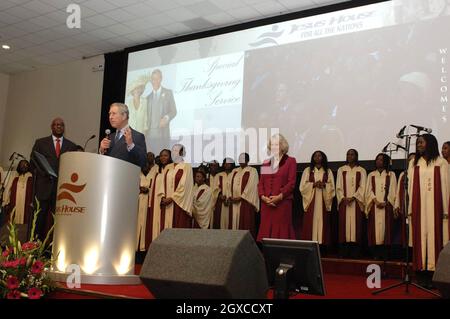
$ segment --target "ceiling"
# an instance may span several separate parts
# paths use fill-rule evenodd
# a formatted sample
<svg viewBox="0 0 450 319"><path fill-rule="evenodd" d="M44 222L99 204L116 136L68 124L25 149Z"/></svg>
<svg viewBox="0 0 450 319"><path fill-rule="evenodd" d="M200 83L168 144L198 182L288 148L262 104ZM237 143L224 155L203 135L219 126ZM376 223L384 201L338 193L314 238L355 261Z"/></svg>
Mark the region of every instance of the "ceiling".
<svg viewBox="0 0 450 319"><path fill-rule="evenodd" d="M8 50L0 49L0 72L10 74L32 70L122 49L128 47L183 35L278 15L346 1L315 0L0 0L0 45L7 44L12 48ZM69 29L65 23L70 13L66 12L67 6L72 3L79 4L81 11L81 29Z"/></svg>

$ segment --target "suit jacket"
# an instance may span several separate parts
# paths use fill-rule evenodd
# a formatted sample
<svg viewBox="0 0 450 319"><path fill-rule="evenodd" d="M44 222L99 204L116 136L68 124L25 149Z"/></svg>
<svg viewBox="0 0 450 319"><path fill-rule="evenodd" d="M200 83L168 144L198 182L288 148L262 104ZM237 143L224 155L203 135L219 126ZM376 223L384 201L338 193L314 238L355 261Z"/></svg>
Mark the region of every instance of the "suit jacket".
<svg viewBox="0 0 450 319"><path fill-rule="evenodd" d="M30 164L33 172L36 167L36 178L35 191L36 195L39 200L48 200L57 193L56 192L57 182L53 182L47 174L32 160ZM58 175L59 168L59 158L57 158L52 136L41 138L36 140L31 153L30 160L34 157L32 152L36 151L42 154L47 160L49 164ZM66 152L77 151L76 144L64 137L61 147L60 155Z"/></svg>
<svg viewBox="0 0 450 319"><path fill-rule="evenodd" d="M146 154L147 154L145 138L144 135L131 128L132 136L133 141L135 145L131 151L128 151L124 135L116 142L115 139L115 134L111 134L111 143L109 148L105 155L120 159L136 165L141 167L141 168L145 167L147 160Z"/></svg>
<svg viewBox="0 0 450 319"><path fill-rule="evenodd" d="M176 106L172 90L162 87L159 98L156 104L160 104L161 109L156 109L154 103L154 96L153 92L148 96L147 103L147 113L147 122L148 130L157 129L162 137L170 137L170 126L168 125L164 128L159 129L159 127L152 127L152 119L155 123L159 123L162 118L166 116L169 118L169 122L176 116L177 112Z"/></svg>

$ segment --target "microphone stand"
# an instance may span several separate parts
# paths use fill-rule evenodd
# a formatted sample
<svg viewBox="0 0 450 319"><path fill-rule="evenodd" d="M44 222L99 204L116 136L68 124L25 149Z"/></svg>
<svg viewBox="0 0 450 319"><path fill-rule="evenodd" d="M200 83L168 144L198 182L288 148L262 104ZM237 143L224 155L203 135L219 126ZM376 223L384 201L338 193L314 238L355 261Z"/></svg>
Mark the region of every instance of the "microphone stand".
<svg viewBox="0 0 450 319"><path fill-rule="evenodd" d="M395 143L389 143L383 148L382 153L389 153L389 160L387 172L388 176L390 174L392 166L392 153L398 151L398 149L388 148L388 146L390 146L394 144ZM386 266L387 262L387 252L390 251L390 246L388 251L387 245L384 245L386 250L384 254L383 255L383 261L382 278L387 278ZM387 185L388 189L385 189L385 195L384 197L386 205L385 210L387 210L387 205L389 205L388 199L389 193L388 195L389 189L389 185ZM386 242L387 235L386 237L387 228L385 224L385 232L384 237ZM386 218L385 223L389 222Z"/></svg>
<svg viewBox="0 0 450 319"><path fill-rule="evenodd" d="M408 160L410 153L410 148L411 138L420 136L418 128L417 133L409 134L405 134L401 133L401 135L396 137L405 138L405 149L404 168L403 170L404 174L403 187L405 196L403 201L404 207L403 218L405 218L405 243L406 241L405 250L405 261L403 265L405 268L403 280L398 283L392 285L372 292L373 295L377 295L383 292L405 285L405 293L409 294L409 285L413 286L423 291L433 295L441 298L441 295L425 288L413 282L412 281L409 273L410 271L409 254L409 216L408 208L409 210L408 175Z"/></svg>

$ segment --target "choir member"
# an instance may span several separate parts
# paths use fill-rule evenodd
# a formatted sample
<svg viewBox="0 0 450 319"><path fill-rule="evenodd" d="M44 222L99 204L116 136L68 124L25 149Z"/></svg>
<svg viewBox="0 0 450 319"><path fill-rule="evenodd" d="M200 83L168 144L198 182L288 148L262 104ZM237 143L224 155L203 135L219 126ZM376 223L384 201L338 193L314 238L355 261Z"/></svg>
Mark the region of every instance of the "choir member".
<svg viewBox="0 0 450 319"><path fill-rule="evenodd" d="M449 179L449 194L450 192L450 141L448 141L444 143L442 147L442 157L447 160L447 162L449 165L448 175ZM449 240L450 238L450 222L449 224ZM449 200L448 207L450 207L450 197L449 195Z"/></svg>
<svg viewBox="0 0 450 319"><path fill-rule="evenodd" d="M146 251L146 239L147 221L149 206L149 198L152 192L152 186L153 186L155 177L158 171L158 168L155 164L155 155L151 152L147 152L147 165L142 168L140 175L140 180L138 204L138 212L137 235L137 251Z"/></svg>
<svg viewBox="0 0 450 319"><path fill-rule="evenodd" d="M261 201L261 221L257 239L258 243L264 238L296 239L292 221L292 209L293 193L296 181L296 162L295 158L288 156L289 145L286 139L280 134L275 134L269 140L268 147L270 158L264 161L261 167L261 174L258 186L258 191Z"/></svg>
<svg viewBox="0 0 450 319"><path fill-rule="evenodd" d="M180 144L175 144L172 148L173 168L167 173L166 184L166 193L161 200L161 205L165 207L165 228L192 228L193 185L193 174L191 164L185 163L183 158L186 154L184 146Z"/></svg>
<svg viewBox="0 0 450 319"><path fill-rule="evenodd" d="M392 243L394 218L393 208L395 203L396 185L396 178L395 173L389 170L390 162L390 157L385 154L381 153L376 156L375 162L376 170L370 173L367 178L365 200L365 207L368 220L368 244L375 259L382 259L386 261L388 250Z"/></svg>
<svg viewBox="0 0 450 319"><path fill-rule="evenodd" d="M315 151L311 157L310 166L305 169L302 176L299 188L303 201L304 214L302 227L300 235L302 240L311 240L316 241L321 245L330 245L330 214L332 206L332 201L335 195L335 187L333 173L328 167L328 162L326 154L321 151Z"/></svg>
<svg viewBox="0 0 450 319"><path fill-rule="evenodd" d="M413 268L416 272L419 284L431 289L431 279L436 266L437 259L442 248L448 241L448 200L449 196L448 183L448 162L439 155L438 143L435 137L430 134L425 134L417 137L416 148L416 155L414 161L410 164L408 172L409 186L409 211L411 215L411 223L410 242L413 248Z"/></svg>
<svg viewBox="0 0 450 319"><path fill-rule="evenodd" d="M346 164L338 169L337 175L336 190L339 219L339 230L340 256L347 257L350 255L354 258L359 256L362 241L363 221L365 217L364 210L364 199L366 180L366 170L359 165L358 158L358 152L354 149L349 149L346 155Z"/></svg>
<svg viewBox="0 0 450 319"><path fill-rule="evenodd" d="M259 182L258 173L256 169L248 165L250 158L248 153L242 153L239 157L239 167L235 169L235 173L232 179L231 193L232 213L233 214L232 221L232 229L249 230L253 237L256 238L256 213L259 209L258 182Z"/></svg>
<svg viewBox="0 0 450 319"><path fill-rule="evenodd" d="M405 215L405 175L402 171L399 176L396 192L394 208L394 217L397 223L401 225L399 226L400 230L400 234L399 243L402 247L406 247L408 241L406 237L406 227L407 225ZM408 166L415 158L415 153L410 153L408 157Z"/></svg>
<svg viewBox="0 0 450 319"><path fill-rule="evenodd" d="M171 155L171 151L167 149L162 149L155 161L158 165L158 171L155 177L151 191L151 195L149 201L149 212L146 223L146 250L151 242L158 237L160 233L165 227L165 206L161 205L162 199L166 194L167 183L166 182L168 172L173 169L173 163Z"/></svg>
<svg viewBox="0 0 450 319"><path fill-rule="evenodd" d="M213 195L210 187L206 183L206 171L203 167L199 167L195 174L195 180L193 206L193 215L194 219L193 224L193 228L198 228L205 229L209 228L212 213L213 205Z"/></svg>
<svg viewBox="0 0 450 319"><path fill-rule="evenodd" d="M448 164L450 164L450 141L446 141L448 142L444 142L442 148L442 156L446 161L447 159Z"/></svg>
<svg viewBox="0 0 450 319"><path fill-rule="evenodd" d="M219 196L222 190L223 181L223 177L225 173L220 173L220 165L215 159L208 164L209 175L208 178L208 183L211 189L212 195L213 207L213 211L210 220L210 229L220 229L220 217L222 206L222 202Z"/></svg>
<svg viewBox="0 0 450 319"><path fill-rule="evenodd" d="M231 193L231 185L232 179L235 173L234 169L235 167L235 161L231 158L228 157L223 160L223 170L222 174L220 178L220 189L219 198L221 203L220 220L220 229L232 229L232 216Z"/></svg>
<svg viewBox="0 0 450 319"><path fill-rule="evenodd" d="M7 212L9 216L4 222L9 222L12 217L13 210L15 209L13 222L16 224L28 224L32 219L33 209L32 211L33 182L33 178L30 172L30 163L26 160L21 160L17 167L17 175L12 181L10 185L7 189L6 202L3 204L7 205Z"/></svg>

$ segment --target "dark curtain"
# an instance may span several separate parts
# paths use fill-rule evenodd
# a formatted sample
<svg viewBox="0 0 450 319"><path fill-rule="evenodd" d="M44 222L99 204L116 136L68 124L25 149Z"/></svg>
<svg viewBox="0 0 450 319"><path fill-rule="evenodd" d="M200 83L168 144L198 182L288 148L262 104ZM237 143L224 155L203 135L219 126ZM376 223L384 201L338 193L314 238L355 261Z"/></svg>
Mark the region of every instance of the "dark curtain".
<svg viewBox="0 0 450 319"><path fill-rule="evenodd" d="M102 104L100 126L99 139L101 141L105 135L105 130L109 128L112 132L114 131L109 124L108 114L110 105L115 102L124 102L125 98L126 77L127 71L127 63L128 53L124 51L115 52L106 54L105 55L104 78L103 83Z"/></svg>

